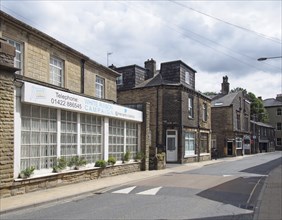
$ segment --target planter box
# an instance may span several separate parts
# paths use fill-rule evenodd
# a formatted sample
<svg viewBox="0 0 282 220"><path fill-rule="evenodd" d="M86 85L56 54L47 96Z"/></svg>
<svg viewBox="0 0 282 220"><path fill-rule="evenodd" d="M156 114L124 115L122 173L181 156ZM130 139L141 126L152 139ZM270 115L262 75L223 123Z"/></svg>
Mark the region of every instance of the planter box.
<svg viewBox="0 0 282 220"><path fill-rule="evenodd" d="M75 183L103 178L108 177L136 172L141 171L141 163L128 163L124 164L112 166L108 166L105 168L99 168L95 167L91 168L87 168L79 170L65 170L60 173L51 173L45 176L33 176L29 178L25 179L15 179L11 186L0 187L0 192L1 198L23 194L36 191L60 186Z"/></svg>

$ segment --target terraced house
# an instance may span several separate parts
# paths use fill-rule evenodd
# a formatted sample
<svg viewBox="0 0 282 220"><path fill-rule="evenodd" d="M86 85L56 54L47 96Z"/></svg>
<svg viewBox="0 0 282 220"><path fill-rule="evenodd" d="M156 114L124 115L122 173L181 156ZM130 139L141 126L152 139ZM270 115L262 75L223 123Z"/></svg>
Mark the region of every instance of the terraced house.
<svg viewBox="0 0 282 220"><path fill-rule="evenodd" d="M218 151L219 157L232 156L240 156L251 152L250 112L250 102L245 92L244 91L232 92L229 91L229 86L228 77L224 75L223 80L221 87L221 92L217 96L213 97L211 110L212 114L212 141L213 145Z"/></svg>
<svg viewBox="0 0 282 220"><path fill-rule="evenodd" d="M156 154L160 152L166 152L166 158L167 162L185 163L211 159L210 149L211 135L211 100L206 96L195 90L195 70L180 60L162 63L159 70L156 69L156 61L152 59L145 61L145 66L132 65L120 67L111 67L122 75L118 78L118 103L130 106L137 106L147 102L150 102L150 129L151 133L150 137L151 141L150 153L151 161L150 165L152 169L155 165L152 161Z"/></svg>
<svg viewBox="0 0 282 220"><path fill-rule="evenodd" d="M263 100L263 102L264 106L267 111L269 118L269 124L271 124L275 129L275 140L276 144L275 149L278 150L282 150L282 94L277 94L276 98L271 98Z"/></svg>
<svg viewBox="0 0 282 220"><path fill-rule="evenodd" d="M1 129L1 162L0 166L1 196L8 196L44 188L52 187L57 185L97 178L97 172L93 167L96 161L101 159L106 160L110 157L115 157L120 164L125 151L131 151L131 160L140 149L141 143L141 132L142 112L140 111L117 105L116 79L120 74L96 62L90 58L36 29L20 21L1 11L0 29L1 45ZM52 173L53 166L57 164L57 159L63 157L68 160L75 156L79 156L86 160L88 169L81 171L75 171L57 174ZM32 180L18 179L19 173L28 167L35 167L35 172ZM129 169L121 168L123 173L140 170L140 164L133 163ZM120 172L115 170L114 175Z"/></svg>

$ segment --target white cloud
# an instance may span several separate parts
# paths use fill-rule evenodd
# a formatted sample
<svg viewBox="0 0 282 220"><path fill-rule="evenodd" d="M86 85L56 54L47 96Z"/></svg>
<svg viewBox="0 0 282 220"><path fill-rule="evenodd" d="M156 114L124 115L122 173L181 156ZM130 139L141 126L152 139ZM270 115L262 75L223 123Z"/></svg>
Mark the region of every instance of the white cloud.
<svg viewBox="0 0 282 220"><path fill-rule="evenodd" d="M145 59L154 58L157 63L180 59L198 72L196 80L197 89L201 91L212 91L219 92L223 76L228 74L231 88L243 87L260 97L275 97L277 93L282 93L281 89L282 85L281 76L282 59L259 62L255 59L265 56L281 56L282 47L281 42L281 21L282 1L180 1L175 3L170 1L23 1L9 1L3 0L0 5L2 10L38 29L105 65L107 61L107 52L114 52L109 58L110 62L117 66L136 64L143 66ZM276 42L261 36L256 32L275 38ZM227 22L239 26L234 27Z"/></svg>

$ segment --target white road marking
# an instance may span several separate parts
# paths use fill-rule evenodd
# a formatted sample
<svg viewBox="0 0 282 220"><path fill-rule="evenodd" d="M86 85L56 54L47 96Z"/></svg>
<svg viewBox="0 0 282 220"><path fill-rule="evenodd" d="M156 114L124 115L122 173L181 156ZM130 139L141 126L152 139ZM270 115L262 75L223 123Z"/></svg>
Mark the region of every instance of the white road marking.
<svg viewBox="0 0 282 220"><path fill-rule="evenodd" d="M127 194L131 192L136 186L132 186L134 187L130 187L123 189L112 192L113 193Z"/></svg>
<svg viewBox="0 0 282 220"><path fill-rule="evenodd" d="M151 189L141 192L140 192L136 194L143 195L156 195L157 193L162 187L158 187L156 188Z"/></svg>
<svg viewBox="0 0 282 220"><path fill-rule="evenodd" d="M233 175L223 175L223 177L228 177Z"/></svg>

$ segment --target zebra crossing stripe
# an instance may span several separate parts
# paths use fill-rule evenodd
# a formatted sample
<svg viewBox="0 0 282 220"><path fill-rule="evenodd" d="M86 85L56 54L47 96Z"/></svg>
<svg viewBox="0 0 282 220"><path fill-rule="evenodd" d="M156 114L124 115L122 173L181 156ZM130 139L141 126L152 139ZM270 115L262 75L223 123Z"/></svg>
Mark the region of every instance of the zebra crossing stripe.
<svg viewBox="0 0 282 220"><path fill-rule="evenodd" d="M158 187L156 188L151 189L141 192L140 192L136 194L143 195L156 195L157 193L162 187Z"/></svg>
<svg viewBox="0 0 282 220"><path fill-rule="evenodd" d="M127 194L131 192L136 186L132 186L134 187L130 187L123 189L112 192L113 193Z"/></svg>

